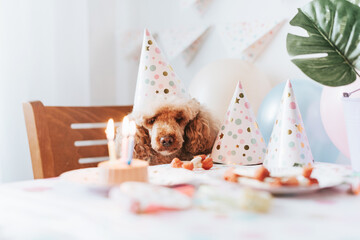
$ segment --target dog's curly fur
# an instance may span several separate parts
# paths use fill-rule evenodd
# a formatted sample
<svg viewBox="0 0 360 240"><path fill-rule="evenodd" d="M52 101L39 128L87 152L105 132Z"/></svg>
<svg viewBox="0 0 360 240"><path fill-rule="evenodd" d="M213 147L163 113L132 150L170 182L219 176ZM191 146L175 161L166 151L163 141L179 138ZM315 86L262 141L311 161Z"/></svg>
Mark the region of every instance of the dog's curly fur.
<svg viewBox="0 0 360 240"><path fill-rule="evenodd" d="M195 155L202 154L206 154L210 153L218 131L218 122L205 107L201 106L199 102L195 99L189 99L169 98L164 101L151 101L151 104L145 105L140 109L136 109L128 116L135 121L137 128L135 139L134 153L133 157L139 159L148 161L150 165L165 164L171 162L173 158L177 157L183 160L191 160ZM170 146L163 146L160 138L169 136L174 140ZM118 130L117 139L117 146L121 141L121 137Z"/></svg>

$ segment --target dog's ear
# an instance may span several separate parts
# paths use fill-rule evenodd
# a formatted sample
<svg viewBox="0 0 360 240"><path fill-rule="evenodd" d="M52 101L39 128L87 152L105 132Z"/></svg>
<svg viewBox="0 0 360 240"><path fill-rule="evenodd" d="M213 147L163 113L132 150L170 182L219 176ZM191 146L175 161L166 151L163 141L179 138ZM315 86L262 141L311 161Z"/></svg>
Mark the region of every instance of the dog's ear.
<svg viewBox="0 0 360 240"><path fill-rule="evenodd" d="M135 142L133 156L135 158L144 160L148 160L147 158L152 150L151 146L151 142L148 130L141 126L137 125L136 126L136 130L134 142ZM116 151L118 155L118 157L122 157L120 156L122 140L121 127L118 127L116 132Z"/></svg>
<svg viewBox="0 0 360 240"><path fill-rule="evenodd" d="M150 136L148 130L142 126L137 125L137 130L135 136L134 143L135 141L134 152L134 158L145 160L150 160L148 159L147 159L152 151L151 142Z"/></svg>
<svg viewBox="0 0 360 240"><path fill-rule="evenodd" d="M185 150L190 153L194 155L201 154L206 154L210 153L214 143L218 129L217 123L208 111L204 110L200 110L196 116L189 122L185 128L184 141L185 139L184 146Z"/></svg>

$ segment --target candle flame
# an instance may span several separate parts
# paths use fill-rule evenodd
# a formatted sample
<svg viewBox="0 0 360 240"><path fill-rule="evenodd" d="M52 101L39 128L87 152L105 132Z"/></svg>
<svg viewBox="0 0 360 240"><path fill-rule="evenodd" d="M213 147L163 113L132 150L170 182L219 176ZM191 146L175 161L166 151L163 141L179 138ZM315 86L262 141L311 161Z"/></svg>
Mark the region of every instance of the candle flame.
<svg viewBox="0 0 360 240"><path fill-rule="evenodd" d="M129 132L131 136L134 136L136 132L136 126L135 121L130 121L130 127Z"/></svg>
<svg viewBox="0 0 360 240"><path fill-rule="evenodd" d="M114 126L114 121L112 118L108 120L107 127L105 131L108 140L113 140L114 138L114 134L115 136L114 131L115 133Z"/></svg>
<svg viewBox="0 0 360 240"><path fill-rule="evenodd" d="M122 123L122 135L124 136L128 136L129 134L129 118L126 116L125 116Z"/></svg>

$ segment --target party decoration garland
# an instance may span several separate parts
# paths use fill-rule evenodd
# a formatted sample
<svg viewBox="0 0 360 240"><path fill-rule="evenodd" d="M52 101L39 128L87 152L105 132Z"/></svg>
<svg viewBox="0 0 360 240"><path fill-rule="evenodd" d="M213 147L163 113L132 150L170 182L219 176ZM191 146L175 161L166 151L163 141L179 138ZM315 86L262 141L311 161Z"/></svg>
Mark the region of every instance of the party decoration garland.
<svg viewBox="0 0 360 240"><path fill-rule="evenodd" d="M201 46L205 39L206 33L209 28L208 26L202 27L179 28L179 27L171 29L161 31L159 34L159 41L163 47L163 48L170 60L181 54L186 63L189 64Z"/></svg>
<svg viewBox="0 0 360 240"><path fill-rule="evenodd" d="M219 33L223 40L228 52L231 57L239 57L250 62L254 62L264 49L267 45L273 38L283 25L284 21L274 21L260 22L262 21L241 22L219 25Z"/></svg>

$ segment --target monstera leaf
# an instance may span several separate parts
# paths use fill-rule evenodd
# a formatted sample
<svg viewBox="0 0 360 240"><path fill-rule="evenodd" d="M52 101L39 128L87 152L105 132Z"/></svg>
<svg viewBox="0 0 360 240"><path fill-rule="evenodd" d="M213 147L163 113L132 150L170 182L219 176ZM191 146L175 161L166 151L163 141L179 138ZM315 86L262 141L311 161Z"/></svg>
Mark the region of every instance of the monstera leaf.
<svg viewBox="0 0 360 240"><path fill-rule="evenodd" d="M360 7L344 0L315 0L298 10L298 14L290 21L290 25L304 28L307 32L309 37L300 36L288 33L287 38L287 50L290 56L298 56L291 60L295 64L308 76L312 79L322 84L329 86L337 86L346 85L355 81L357 73L355 69L360 69ZM323 54L316 56L312 56L308 54Z"/></svg>
<svg viewBox="0 0 360 240"><path fill-rule="evenodd" d="M356 5L360 6L360 0L346 0Z"/></svg>

